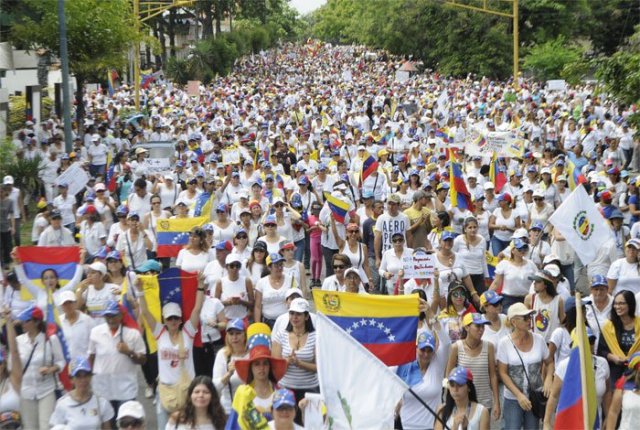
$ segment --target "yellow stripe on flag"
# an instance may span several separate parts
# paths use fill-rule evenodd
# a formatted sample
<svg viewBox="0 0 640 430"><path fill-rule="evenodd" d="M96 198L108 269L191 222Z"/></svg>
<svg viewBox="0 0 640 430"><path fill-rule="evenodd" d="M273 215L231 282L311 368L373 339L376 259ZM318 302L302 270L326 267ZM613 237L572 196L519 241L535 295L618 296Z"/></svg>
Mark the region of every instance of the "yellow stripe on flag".
<svg viewBox="0 0 640 430"><path fill-rule="evenodd" d="M327 315L339 316L386 317L396 317L415 316L419 315L419 302L417 294L398 296L364 295L351 293L318 290L316 289L312 292L315 305L317 311Z"/></svg>
<svg viewBox="0 0 640 430"><path fill-rule="evenodd" d="M151 314L157 322L161 322L161 314L160 289L157 275L139 275L137 278L141 280L143 292L148 309ZM157 344L151 327L149 327L144 318L142 318L145 332L149 348L149 353L153 353L157 351Z"/></svg>

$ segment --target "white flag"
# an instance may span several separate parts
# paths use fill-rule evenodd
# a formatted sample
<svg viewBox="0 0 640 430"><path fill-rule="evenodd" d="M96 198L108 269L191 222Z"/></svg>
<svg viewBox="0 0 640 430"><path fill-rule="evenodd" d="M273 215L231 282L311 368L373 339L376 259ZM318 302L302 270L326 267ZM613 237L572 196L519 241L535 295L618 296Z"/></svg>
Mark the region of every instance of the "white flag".
<svg viewBox="0 0 640 430"><path fill-rule="evenodd" d="M564 237L574 250L584 265L594 260L599 249L611 236L610 229L601 213L600 213L582 185L575 189L572 193L555 211L549 220Z"/></svg>
<svg viewBox="0 0 640 430"><path fill-rule="evenodd" d="M393 372L369 351L326 316L318 313L315 323L317 331L316 346L317 367L321 393L326 404L330 427L334 429L356 429L361 430L393 428L394 411L403 394L409 387Z"/></svg>

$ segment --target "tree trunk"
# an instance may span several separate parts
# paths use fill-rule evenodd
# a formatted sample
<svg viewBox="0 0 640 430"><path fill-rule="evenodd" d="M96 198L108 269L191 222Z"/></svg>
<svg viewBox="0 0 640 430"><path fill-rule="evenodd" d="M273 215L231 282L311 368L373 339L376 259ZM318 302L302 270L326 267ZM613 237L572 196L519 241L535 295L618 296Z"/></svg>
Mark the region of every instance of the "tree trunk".
<svg viewBox="0 0 640 430"><path fill-rule="evenodd" d="M75 75L77 88L75 93L76 111L76 123L78 128L78 132L81 138L84 136L84 126L85 108L83 100L85 77L81 75Z"/></svg>
<svg viewBox="0 0 640 430"><path fill-rule="evenodd" d="M222 5L222 1L220 0L215 0L215 9L214 13L215 17L215 32L216 38L222 32L221 27L221 23L223 14Z"/></svg>
<svg viewBox="0 0 640 430"><path fill-rule="evenodd" d="M169 15L169 23L168 30L170 49L170 53L172 57L176 57L175 40L175 26L176 10L171 8Z"/></svg>
<svg viewBox="0 0 640 430"><path fill-rule="evenodd" d="M164 66L166 58L166 54L165 39L164 34L162 31L162 18L160 17L156 22L154 28L154 37L160 42L161 48L160 55L156 54L155 59L156 64Z"/></svg>
<svg viewBox="0 0 640 430"><path fill-rule="evenodd" d="M203 25L202 38L203 40L209 38L213 35L213 23L214 19L213 6L212 0L207 0L209 1L204 2L203 10L204 16L202 21Z"/></svg>

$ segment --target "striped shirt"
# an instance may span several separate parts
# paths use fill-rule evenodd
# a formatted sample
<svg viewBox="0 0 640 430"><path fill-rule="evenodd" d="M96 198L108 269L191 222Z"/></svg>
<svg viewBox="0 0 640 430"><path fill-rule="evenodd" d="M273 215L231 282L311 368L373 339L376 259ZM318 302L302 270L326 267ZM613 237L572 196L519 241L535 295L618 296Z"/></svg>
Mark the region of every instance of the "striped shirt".
<svg viewBox="0 0 640 430"><path fill-rule="evenodd" d="M310 372L297 366L290 364L287 369L285 376L280 380L280 384L285 387L293 389L316 388L319 384L316 372ZM315 355L316 331L308 333L307 340L304 346L296 351L296 355L299 360L306 362L315 362ZM282 348L282 357L286 359L291 355L292 349L289 340L290 331L282 330L274 334L273 341L279 343Z"/></svg>
<svg viewBox="0 0 640 430"><path fill-rule="evenodd" d="M490 381L489 372L489 365L495 365L492 363L490 364L488 355L489 345L489 341L482 341L482 348L480 354L476 356L470 356L465 350L464 344L462 340L458 340L456 343L458 350L458 366L462 366L468 369L472 372L474 384L476 388L478 402L490 410L493 405L493 398Z"/></svg>

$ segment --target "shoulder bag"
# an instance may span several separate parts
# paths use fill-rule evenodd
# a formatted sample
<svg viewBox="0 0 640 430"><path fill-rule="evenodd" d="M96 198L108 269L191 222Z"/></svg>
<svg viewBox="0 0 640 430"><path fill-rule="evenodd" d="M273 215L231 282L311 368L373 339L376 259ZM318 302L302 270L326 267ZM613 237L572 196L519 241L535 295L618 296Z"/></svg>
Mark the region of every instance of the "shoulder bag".
<svg viewBox="0 0 640 430"><path fill-rule="evenodd" d="M171 385L160 382L158 385L160 401L163 408L170 413L180 410L185 404L189 386L191 382L191 379L186 369L185 362L184 364L185 359L181 358L179 359L180 375L177 383ZM184 345L183 332L181 331L179 335L179 356L183 356L185 350Z"/></svg>
<svg viewBox="0 0 640 430"><path fill-rule="evenodd" d="M528 374L527 369L519 352L517 348L513 342L510 336L508 336L521 362L525 376L527 380L528 388L528 397L531 403L532 407L531 411L538 419L542 420L544 419L547 402L548 399L544 396L543 390L536 390L532 388Z"/></svg>

